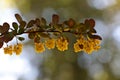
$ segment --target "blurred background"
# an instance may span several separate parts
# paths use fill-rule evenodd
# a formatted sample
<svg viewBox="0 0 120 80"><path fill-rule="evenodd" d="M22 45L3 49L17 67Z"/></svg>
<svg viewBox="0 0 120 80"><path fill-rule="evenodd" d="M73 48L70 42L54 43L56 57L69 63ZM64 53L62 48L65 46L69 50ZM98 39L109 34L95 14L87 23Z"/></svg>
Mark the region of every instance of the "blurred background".
<svg viewBox="0 0 120 80"><path fill-rule="evenodd" d="M93 54L89 55L85 53L82 52L78 53L74 53L72 43L76 41L74 37L69 38L70 39L70 43L69 50L67 51L61 52L56 49L52 50L46 50L44 53L40 54L36 54L34 50L33 41L29 40L26 35L21 35L27 38L26 39L23 43L24 44L24 48L22 53L20 56L12 55L12 56L4 54L2 49L0 49L0 80L120 80L120 27L120 0L0 0L0 24L1 26L4 22L8 22L10 25L12 22L16 22L16 20L14 16L15 13L19 13L23 18L24 20L28 21L32 19L43 17L48 21L48 24L51 20L52 13L53 14L57 14L60 16L60 20L62 21L67 20L70 18L72 18L79 22L81 22L88 18L92 18L95 19L96 23L95 28L97 30L97 34L99 34L103 39L101 45L101 49L97 52L93 52ZM15 43L14 39L13 41L8 44L15 44ZM67 34L68 38L70 35L71 34Z"/></svg>

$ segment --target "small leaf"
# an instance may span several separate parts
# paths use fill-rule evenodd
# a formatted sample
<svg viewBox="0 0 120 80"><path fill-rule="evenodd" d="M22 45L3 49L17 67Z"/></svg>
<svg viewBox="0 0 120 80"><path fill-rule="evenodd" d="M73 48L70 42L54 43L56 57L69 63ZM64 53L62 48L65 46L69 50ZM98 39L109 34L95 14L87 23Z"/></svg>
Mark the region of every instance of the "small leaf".
<svg viewBox="0 0 120 80"><path fill-rule="evenodd" d="M41 24L40 22L41 26L45 26L47 22L46 21L42 16L41 20Z"/></svg>
<svg viewBox="0 0 120 80"><path fill-rule="evenodd" d="M14 38L14 34L11 32L9 32L5 34L3 38L4 40L4 42L8 43L10 41Z"/></svg>
<svg viewBox="0 0 120 80"><path fill-rule="evenodd" d="M0 42L4 42L3 36L0 36Z"/></svg>
<svg viewBox="0 0 120 80"><path fill-rule="evenodd" d="M0 27L0 33L3 33L3 29L2 31L3 26L1 24Z"/></svg>
<svg viewBox="0 0 120 80"><path fill-rule="evenodd" d="M71 18L70 18L67 23L67 24L69 27L73 27L75 25L75 21Z"/></svg>
<svg viewBox="0 0 120 80"><path fill-rule="evenodd" d="M27 25L27 29L28 28L32 27L35 23L35 21L34 20L30 20Z"/></svg>
<svg viewBox="0 0 120 80"><path fill-rule="evenodd" d="M92 35L93 38L96 39L102 40L102 38L98 35Z"/></svg>
<svg viewBox="0 0 120 80"><path fill-rule="evenodd" d="M52 17L52 23L54 24L58 24L59 20L59 16L57 14L53 14Z"/></svg>
<svg viewBox="0 0 120 80"><path fill-rule="evenodd" d="M95 29L94 28L90 29L89 33L90 32L91 33L97 33Z"/></svg>
<svg viewBox="0 0 120 80"><path fill-rule="evenodd" d="M0 48L2 48L3 44L3 42L0 42Z"/></svg>
<svg viewBox="0 0 120 80"><path fill-rule="evenodd" d="M8 23L3 23L3 25L2 29L3 33L8 32L8 31L10 27Z"/></svg>
<svg viewBox="0 0 120 80"><path fill-rule="evenodd" d="M89 19L89 21L90 27L94 27L95 26L95 22L94 19Z"/></svg>
<svg viewBox="0 0 120 80"><path fill-rule="evenodd" d="M41 32L39 32L39 35L44 38L50 38L49 34Z"/></svg>
<svg viewBox="0 0 120 80"><path fill-rule="evenodd" d="M18 22L21 23L19 22L23 21L21 16L19 14L15 14L15 16Z"/></svg>
<svg viewBox="0 0 120 80"><path fill-rule="evenodd" d="M25 21L21 21L20 23L20 27L19 25L20 29L22 27L23 29L26 25L26 22Z"/></svg>
<svg viewBox="0 0 120 80"><path fill-rule="evenodd" d="M28 36L29 39L34 39L35 35L37 34L34 33L29 33Z"/></svg>
<svg viewBox="0 0 120 80"><path fill-rule="evenodd" d="M20 34L24 33L24 28L20 28L18 31L18 34Z"/></svg>
<svg viewBox="0 0 120 80"><path fill-rule="evenodd" d="M93 28L95 26L95 22L94 19L88 19L90 20L86 19L85 21L85 25L91 27L89 28Z"/></svg>
<svg viewBox="0 0 120 80"><path fill-rule="evenodd" d="M102 40L102 38L98 35L93 35L89 33L88 34L89 38L97 39Z"/></svg>
<svg viewBox="0 0 120 80"><path fill-rule="evenodd" d="M18 27L18 24L15 22L13 22L12 25L15 31L17 31Z"/></svg>
<svg viewBox="0 0 120 80"><path fill-rule="evenodd" d="M36 26L38 26L39 28L40 24L40 19L38 18L36 18L35 23L36 21Z"/></svg>
<svg viewBox="0 0 120 80"><path fill-rule="evenodd" d="M23 37L19 37L17 38L21 41L25 40L25 38Z"/></svg>

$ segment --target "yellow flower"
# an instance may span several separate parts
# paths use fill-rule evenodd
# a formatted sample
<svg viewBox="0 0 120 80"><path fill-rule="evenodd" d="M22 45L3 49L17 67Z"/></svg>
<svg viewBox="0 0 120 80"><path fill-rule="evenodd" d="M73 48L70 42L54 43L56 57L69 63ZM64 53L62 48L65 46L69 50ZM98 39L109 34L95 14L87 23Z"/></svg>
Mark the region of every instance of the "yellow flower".
<svg viewBox="0 0 120 80"><path fill-rule="evenodd" d="M19 44L14 45L14 52L17 54L15 55L20 55L20 54L22 51L23 45L21 43L17 43Z"/></svg>
<svg viewBox="0 0 120 80"><path fill-rule="evenodd" d="M45 45L48 49L52 49L55 48L55 39L50 39L45 41Z"/></svg>
<svg viewBox="0 0 120 80"><path fill-rule="evenodd" d="M100 49L100 40L94 39L89 39L84 42L87 42L83 45L85 45L84 50L86 53L90 54L94 51L96 51Z"/></svg>
<svg viewBox="0 0 120 80"><path fill-rule="evenodd" d="M87 40L86 40L84 44L84 50L86 53L91 54L94 50L92 42L91 42Z"/></svg>
<svg viewBox="0 0 120 80"><path fill-rule="evenodd" d="M97 51L102 47L99 45L97 46L96 47L95 45L94 50Z"/></svg>
<svg viewBox="0 0 120 80"><path fill-rule="evenodd" d="M5 54L9 54L12 55L13 51L13 46L11 45L9 46L8 46L4 48L4 52Z"/></svg>
<svg viewBox="0 0 120 80"><path fill-rule="evenodd" d="M94 51L96 51L100 49L100 40L96 39L87 38L87 39L83 37L85 36L81 35L80 35L78 40L77 41L74 45L74 51L77 52L84 51L85 53L90 54Z"/></svg>
<svg viewBox="0 0 120 80"><path fill-rule="evenodd" d="M83 51L84 45L84 41L85 41L83 36L81 34L79 39L77 39L77 41L74 45L74 51L77 52Z"/></svg>
<svg viewBox="0 0 120 80"><path fill-rule="evenodd" d="M74 50L75 52L79 52L83 50L83 46L85 45L78 43L80 42L76 42L74 45Z"/></svg>
<svg viewBox="0 0 120 80"><path fill-rule="evenodd" d="M57 50L64 51L68 49L68 40L65 38L61 37L57 39L56 42L56 47L59 49Z"/></svg>
<svg viewBox="0 0 120 80"><path fill-rule="evenodd" d="M43 53L41 52L45 51L44 44L40 42L39 43L35 43L35 51L38 53Z"/></svg>
<svg viewBox="0 0 120 80"><path fill-rule="evenodd" d="M94 45L92 46L94 46L94 50L96 50L96 51L100 49L100 45L101 41L97 39L94 39L93 41Z"/></svg>

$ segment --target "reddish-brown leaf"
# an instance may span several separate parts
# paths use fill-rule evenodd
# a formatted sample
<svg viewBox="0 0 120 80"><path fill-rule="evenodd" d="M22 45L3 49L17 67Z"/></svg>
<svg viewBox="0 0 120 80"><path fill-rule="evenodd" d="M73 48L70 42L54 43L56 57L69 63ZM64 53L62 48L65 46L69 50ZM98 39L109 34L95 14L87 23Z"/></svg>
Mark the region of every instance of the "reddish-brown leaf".
<svg viewBox="0 0 120 80"><path fill-rule="evenodd" d="M23 28L27 25L25 24L27 24L26 21L21 21L20 24L21 25L18 27Z"/></svg>
<svg viewBox="0 0 120 80"><path fill-rule="evenodd" d="M14 34L11 32L9 32L5 34L3 38L4 42L8 43L10 41L14 38Z"/></svg>
<svg viewBox="0 0 120 80"><path fill-rule="evenodd" d="M3 25L2 29L3 33L8 32L9 28L10 28L9 24L5 22L4 24L3 22Z"/></svg>
<svg viewBox="0 0 120 80"><path fill-rule="evenodd" d="M96 31L93 27L92 30L91 28L89 32L92 33L96 33Z"/></svg>
<svg viewBox="0 0 120 80"><path fill-rule="evenodd" d="M19 14L15 14L15 16L18 22L21 23L19 22L23 21L21 16Z"/></svg>
<svg viewBox="0 0 120 80"><path fill-rule="evenodd" d="M95 25L95 23L94 19L88 19L90 20L86 19L85 21L85 25L91 27L92 29Z"/></svg>
<svg viewBox="0 0 120 80"><path fill-rule="evenodd" d="M94 35L88 34L89 38L97 39L102 40L102 38L98 35Z"/></svg>
<svg viewBox="0 0 120 80"><path fill-rule="evenodd" d="M95 26L95 22L94 19L89 19L89 21L90 27L94 27Z"/></svg>
<svg viewBox="0 0 120 80"><path fill-rule="evenodd" d="M35 23L35 20L30 20L27 25L27 29L28 28L32 27Z"/></svg>
<svg viewBox="0 0 120 80"><path fill-rule="evenodd" d="M0 33L3 33L2 27L4 26L0 25Z"/></svg>
<svg viewBox="0 0 120 80"><path fill-rule="evenodd" d="M75 24L75 22L71 17L68 21L68 25L69 27L73 27Z"/></svg>
<svg viewBox="0 0 120 80"><path fill-rule="evenodd" d="M38 18L36 18L35 22L37 26L40 26L40 19Z"/></svg>
<svg viewBox="0 0 120 80"><path fill-rule="evenodd" d="M53 14L52 17L52 23L54 24L58 24L59 20L59 16L57 14Z"/></svg>
<svg viewBox="0 0 120 80"><path fill-rule="evenodd" d="M3 44L3 42L0 42L0 48L2 48Z"/></svg>
<svg viewBox="0 0 120 80"><path fill-rule="evenodd" d="M41 21L41 26L45 26L47 22L46 21L42 16Z"/></svg>
<svg viewBox="0 0 120 80"><path fill-rule="evenodd" d="M0 36L0 42L4 42L3 36Z"/></svg>

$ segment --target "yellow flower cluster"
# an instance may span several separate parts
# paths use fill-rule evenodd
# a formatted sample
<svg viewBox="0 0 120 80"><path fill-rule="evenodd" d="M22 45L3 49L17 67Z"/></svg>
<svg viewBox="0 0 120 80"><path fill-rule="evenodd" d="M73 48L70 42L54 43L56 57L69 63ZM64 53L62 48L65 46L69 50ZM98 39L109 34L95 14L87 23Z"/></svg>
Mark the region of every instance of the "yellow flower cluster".
<svg viewBox="0 0 120 80"><path fill-rule="evenodd" d="M89 54L90 54L94 51L96 51L100 49L100 40L96 39L85 39L82 37L80 37L74 45L74 51L77 52L83 51Z"/></svg>
<svg viewBox="0 0 120 80"><path fill-rule="evenodd" d="M35 43L35 50L37 53L41 53L45 51L45 50L44 43L46 47L48 49L54 49L55 47L55 46L59 49L57 50L64 51L68 49L68 40L65 38L61 37L56 40L54 39L49 39L44 42L46 43L38 42L40 43ZM56 44L57 45L55 45L55 44Z"/></svg>
<svg viewBox="0 0 120 80"><path fill-rule="evenodd" d="M46 40L45 43L46 47L49 49L54 49L55 47L55 39L48 39L50 40Z"/></svg>
<svg viewBox="0 0 120 80"><path fill-rule="evenodd" d="M44 44L41 42L37 43L35 43L35 49L36 53L43 53L41 52L45 51Z"/></svg>
<svg viewBox="0 0 120 80"><path fill-rule="evenodd" d="M4 52L5 54L9 54L12 55L13 51L13 46L11 45L9 46L8 46L4 48Z"/></svg>
<svg viewBox="0 0 120 80"><path fill-rule="evenodd" d="M83 51L89 54L90 54L94 51L96 51L100 49L100 40L96 39L84 38L85 37L81 35L79 39L78 38L76 43L74 43L74 51L77 52ZM45 51L45 49L44 45L45 45L47 49L54 49L55 47L56 46L59 51L64 51L68 49L68 41L65 37L61 37L56 40L54 39L49 39L44 42L46 43L38 42L40 43L35 43L35 49L36 53L41 53ZM4 48L4 53L7 54L12 55L13 52L17 54L15 55L20 55L20 54L22 51L23 45L20 43L17 44L13 46L11 45Z"/></svg>
<svg viewBox="0 0 120 80"><path fill-rule="evenodd" d="M64 51L68 49L68 40L66 38L62 37L61 37L57 39L56 42L56 47L59 49L57 50Z"/></svg>
<svg viewBox="0 0 120 80"><path fill-rule="evenodd" d="M84 41L84 37L82 36L80 36L80 40L79 38L76 43L74 45L74 51L77 52L83 51Z"/></svg>
<svg viewBox="0 0 120 80"><path fill-rule="evenodd" d="M20 55L20 54L22 51L23 45L20 43L17 44L13 46L11 45L4 48L4 53L7 54L12 55L13 53L13 52L17 54L15 55Z"/></svg>
<svg viewBox="0 0 120 80"><path fill-rule="evenodd" d="M23 45L20 43L16 45L14 45L14 49L12 50L17 54L15 55L20 55L20 54L22 51Z"/></svg>

